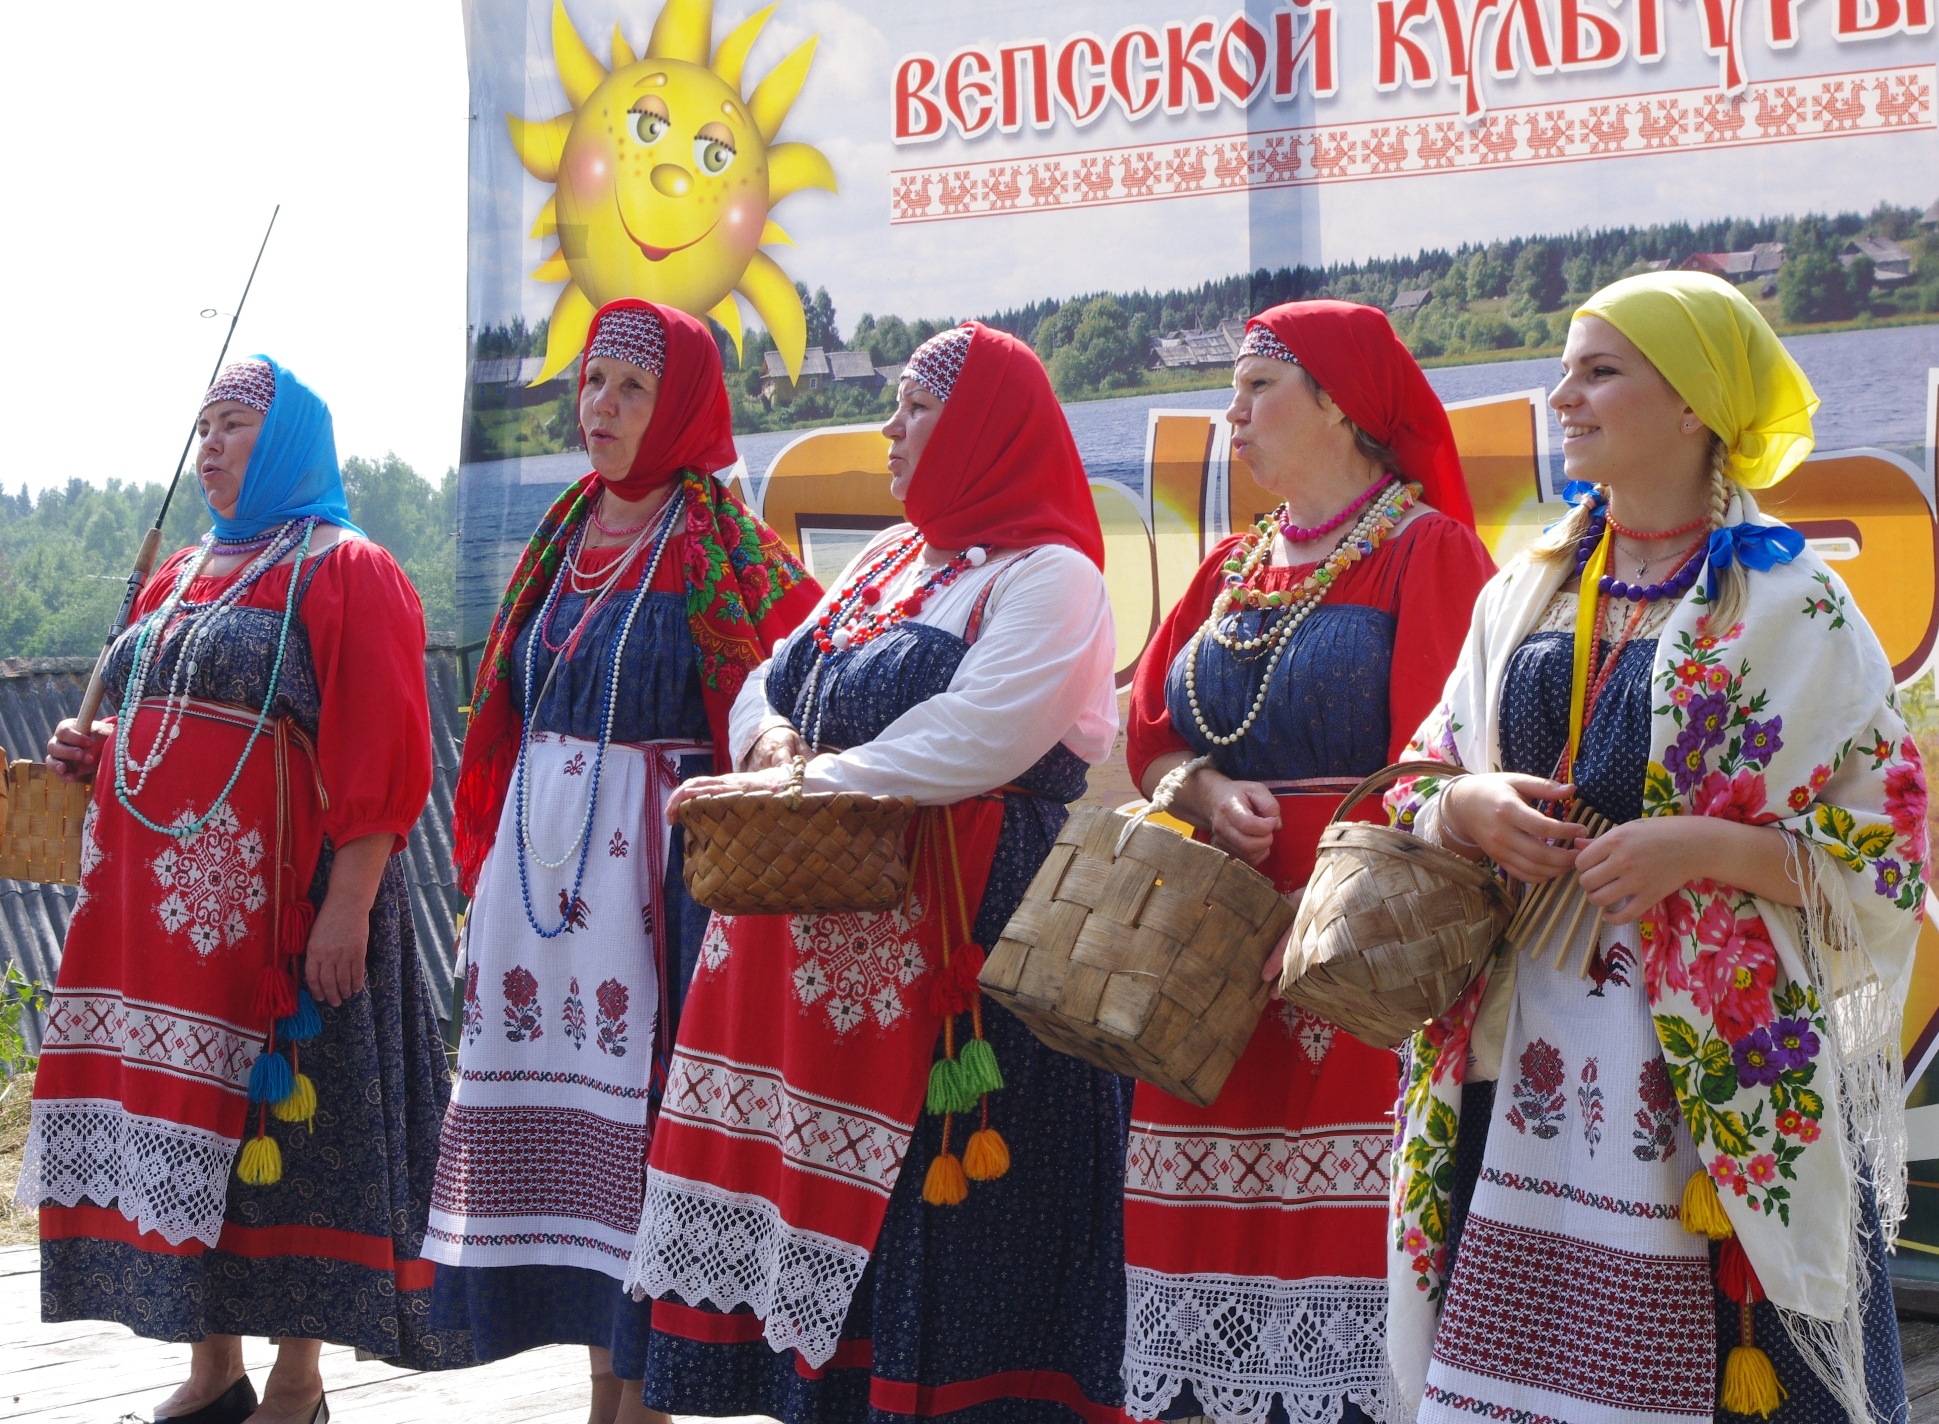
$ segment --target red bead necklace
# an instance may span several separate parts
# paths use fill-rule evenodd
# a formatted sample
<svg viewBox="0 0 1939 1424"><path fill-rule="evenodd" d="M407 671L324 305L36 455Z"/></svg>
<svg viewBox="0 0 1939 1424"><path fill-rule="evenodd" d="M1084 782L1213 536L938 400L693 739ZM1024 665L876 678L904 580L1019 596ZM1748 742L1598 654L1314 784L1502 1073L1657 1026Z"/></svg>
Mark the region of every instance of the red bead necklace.
<svg viewBox="0 0 1939 1424"><path fill-rule="evenodd" d="M1711 517L1707 514L1669 530L1653 533L1634 530L1622 524L1612 514L1607 517L1608 526L1618 534L1635 542L1645 542L1668 539L1703 528L1709 524Z"/></svg>
<svg viewBox="0 0 1939 1424"><path fill-rule="evenodd" d="M925 543L920 533L914 533L859 573L820 616L813 627L813 636L820 653L827 655L866 644L905 619L919 615L928 597L987 559L982 548L966 549L933 572L917 589L887 607L863 615L862 609L878 609L885 586L912 563Z"/></svg>

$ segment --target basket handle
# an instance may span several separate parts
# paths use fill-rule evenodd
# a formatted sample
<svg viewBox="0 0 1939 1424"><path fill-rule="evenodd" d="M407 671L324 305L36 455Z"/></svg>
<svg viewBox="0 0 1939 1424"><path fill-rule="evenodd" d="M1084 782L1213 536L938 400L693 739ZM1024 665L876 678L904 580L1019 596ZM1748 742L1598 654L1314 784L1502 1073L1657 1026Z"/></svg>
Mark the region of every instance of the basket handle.
<svg viewBox="0 0 1939 1424"><path fill-rule="evenodd" d="M798 755L791 759L789 771L789 780L782 792L783 801L789 811L799 811L804 795L805 770L808 758Z"/></svg>
<svg viewBox="0 0 1939 1424"><path fill-rule="evenodd" d="M1375 792L1383 791L1394 783L1409 776L1431 775L1445 779L1468 774L1467 769L1451 763L1427 760L1415 760L1396 763L1376 771L1365 778L1345 796L1332 817L1330 823L1338 823L1361 801Z"/></svg>

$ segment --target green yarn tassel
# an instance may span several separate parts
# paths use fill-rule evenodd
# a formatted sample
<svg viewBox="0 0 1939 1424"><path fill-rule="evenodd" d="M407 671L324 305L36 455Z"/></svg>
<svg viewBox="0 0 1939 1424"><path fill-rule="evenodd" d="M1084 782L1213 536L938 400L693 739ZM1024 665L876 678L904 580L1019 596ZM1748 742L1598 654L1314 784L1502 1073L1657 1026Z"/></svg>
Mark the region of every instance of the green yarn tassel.
<svg viewBox="0 0 1939 1424"><path fill-rule="evenodd" d="M956 1060L945 1058L936 1061L932 1066L927 1092L926 1109L930 1115L940 1115L964 1111L976 1101L976 1095L967 1091L963 1078L962 1065Z"/></svg>
<svg viewBox="0 0 1939 1424"><path fill-rule="evenodd" d="M1004 1086L1004 1081L992 1046L985 1039L973 1038L962 1046L959 1057L962 1077L972 1099L1001 1090Z"/></svg>

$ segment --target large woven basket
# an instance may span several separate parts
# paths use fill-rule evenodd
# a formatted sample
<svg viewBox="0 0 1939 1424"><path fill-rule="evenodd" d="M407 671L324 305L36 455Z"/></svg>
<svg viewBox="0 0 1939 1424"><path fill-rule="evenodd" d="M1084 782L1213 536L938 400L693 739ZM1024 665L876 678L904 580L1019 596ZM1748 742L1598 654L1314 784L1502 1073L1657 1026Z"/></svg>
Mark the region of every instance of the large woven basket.
<svg viewBox="0 0 1939 1424"><path fill-rule="evenodd" d="M1105 807L1087 806L1073 811L980 974L983 991L1019 1017L1043 1043L1108 1070L1139 1078L1201 1107L1212 1104L1249 1041L1269 995L1261 976L1265 961L1290 924L1293 911L1263 875L1217 849Z"/></svg>
<svg viewBox="0 0 1939 1424"><path fill-rule="evenodd" d="M1286 999L1334 1023L1373 1047L1392 1048L1444 1013L1475 978L1509 923L1511 908L1505 892L1486 868L1401 830L1342 820L1356 803L1408 775L1454 776L1464 773L1443 763L1415 762L1390 766L1368 777L1345 798L1319 840L1316 865L1301 901L1280 982Z"/></svg>
<svg viewBox="0 0 1939 1424"><path fill-rule="evenodd" d="M724 914L794 914L848 910L879 911L891 908L903 899L910 875L905 848L907 826L917 807L914 799L846 793L803 793L803 762L797 758L790 785L782 790L694 796L680 804L675 817L686 833L683 870L687 891L701 905Z"/></svg>
<svg viewBox="0 0 1939 1424"><path fill-rule="evenodd" d="M0 792L0 878L52 884L79 885L81 868L82 828L91 792L89 784L63 782L42 763L20 759L7 766L4 792ZM0 749L0 765L5 763L5 751Z"/></svg>

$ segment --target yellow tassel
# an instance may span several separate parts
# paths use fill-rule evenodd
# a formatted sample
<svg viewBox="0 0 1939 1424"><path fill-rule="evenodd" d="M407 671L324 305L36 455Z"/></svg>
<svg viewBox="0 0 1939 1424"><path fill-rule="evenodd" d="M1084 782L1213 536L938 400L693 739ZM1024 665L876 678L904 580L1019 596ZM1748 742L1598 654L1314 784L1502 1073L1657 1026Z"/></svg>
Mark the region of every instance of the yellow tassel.
<svg viewBox="0 0 1939 1424"><path fill-rule="evenodd" d="M968 1140L962 1159L963 1170L969 1179L977 1181L990 1181L1003 1177L1012 1166L1007 1144L996 1130L987 1127L973 1133Z"/></svg>
<svg viewBox="0 0 1939 1424"><path fill-rule="evenodd" d="M1731 1349L1726 1363L1721 1399L1722 1407L1727 1411L1741 1415L1755 1414L1767 1418L1789 1397L1779 1381L1770 1358L1762 1349L1752 1345L1741 1345Z"/></svg>
<svg viewBox="0 0 1939 1424"><path fill-rule="evenodd" d="M1681 1205L1681 1222L1687 1232L1714 1240L1729 1239L1734 1233L1711 1178L1706 1171L1700 1170L1692 1175L1685 1187Z"/></svg>
<svg viewBox="0 0 1939 1424"><path fill-rule="evenodd" d="M282 1174L280 1150L275 1140L263 1135L249 1140L243 1146L238 1167L238 1174L244 1183L254 1186L273 1185L280 1181Z"/></svg>
<svg viewBox="0 0 1939 1424"><path fill-rule="evenodd" d="M923 1198L928 1204L938 1206L952 1206L961 1204L968 1196L968 1183L961 1160L952 1153L946 1151L939 1154L931 1163L924 1183Z"/></svg>
<svg viewBox="0 0 1939 1424"><path fill-rule="evenodd" d="M310 1123L316 1113L317 1101L313 1082L305 1074L297 1073L294 1078L294 1087L289 1097L270 1106L270 1113L280 1121L295 1123Z"/></svg>

